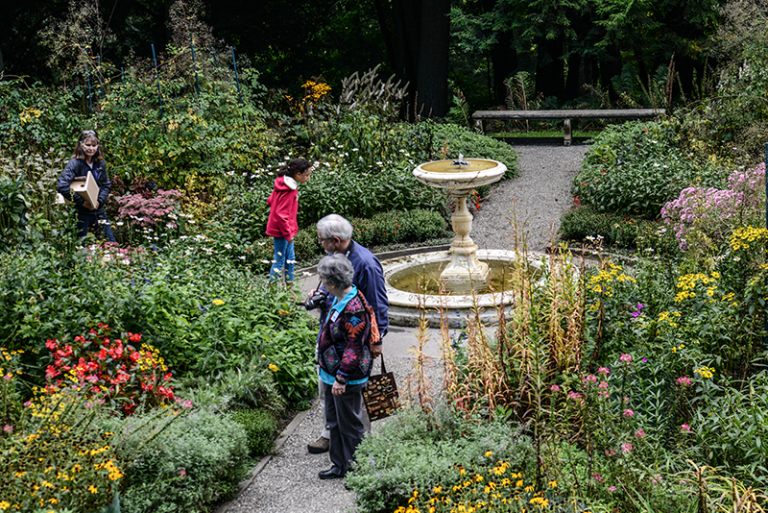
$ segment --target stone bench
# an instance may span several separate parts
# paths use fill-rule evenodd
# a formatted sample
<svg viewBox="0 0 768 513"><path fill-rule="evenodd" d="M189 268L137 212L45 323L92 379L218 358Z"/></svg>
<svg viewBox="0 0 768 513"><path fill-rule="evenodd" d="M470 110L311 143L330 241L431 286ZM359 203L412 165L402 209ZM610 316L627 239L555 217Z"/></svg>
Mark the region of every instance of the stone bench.
<svg viewBox="0 0 768 513"><path fill-rule="evenodd" d="M564 134L564 146L570 146L572 141L571 119L649 119L667 114L665 109L572 109L570 110L511 110L475 111L472 116L479 128L484 131L484 121L495 120L505 121L516 120L563 120Z"/></svg>

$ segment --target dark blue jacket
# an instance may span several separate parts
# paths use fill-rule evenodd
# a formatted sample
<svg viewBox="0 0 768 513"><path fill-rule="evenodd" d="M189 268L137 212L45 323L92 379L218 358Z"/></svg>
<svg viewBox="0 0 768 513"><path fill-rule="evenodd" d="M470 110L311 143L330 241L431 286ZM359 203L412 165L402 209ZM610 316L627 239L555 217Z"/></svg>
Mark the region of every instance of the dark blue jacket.
<svg viewBox="0 0 768 513"><path fill-rule="evenodd" d="M375 313L380 335L383 339L388 330L389 321L388 312L389 306L382 266L376 256L363 246L358 244L354 240L350 240L350 244L345 253L353 267L354 271L353 283L363 295ZM333 302L334 296L328 294L324 308L321 313L321 319L324 319ZM327 291L324 286L320 286L321 290Z"/></svg>
<svg viewBox="0 0 768 513"><path fill-rule="evenodd" d="M64 198L75 203L78 211L82 213L93 213L93 211L85 207L85 201L79 194L71 192L70 187L74 178L87 176L87 172L91 170L87 163L83 160L72 158L67 165L58 180L56 188L58 193L62 194ZM111 188L111 182L106 171L105 161L95 162L93 171L99 190L98 198L99 204L98 212L102 212L106 205Z"/></svg>

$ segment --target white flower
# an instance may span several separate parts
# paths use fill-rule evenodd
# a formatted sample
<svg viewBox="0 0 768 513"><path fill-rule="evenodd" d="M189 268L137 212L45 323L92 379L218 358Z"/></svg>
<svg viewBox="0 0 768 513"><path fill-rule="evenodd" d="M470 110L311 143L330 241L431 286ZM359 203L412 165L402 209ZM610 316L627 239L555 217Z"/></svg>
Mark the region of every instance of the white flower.
<svg viewBox="0 0 768 513"><path fill-rule="evenodd" d="M265 264L269 264L271 262L268 260L260 260L261 263Z"/></svg>
<svg viewBox="0 0 768 513"><path fill-rule="evenodd" d="M245 260L246 257L243 255L242 255L237 258L240 258L241 260Z"/></svg>
<svg viewBox="0 0 768 513"><path fill-rule="evenodd" d="M223 246L227 249L231 249L231 245L228 243L227 243Z"/></svg>
<svg viewBox="0 0 768 513"><path fill-rule="evenodd" d="M359 149L357 148L353 148L352 151L355 152L359 151Z"/></svg>
<svg viewBox="0 0 768 513"><path fill-rule="evenodd" d="M118 226L123 226L124 223L121 221L119 221L115 224Z"/></svg>
<svg viewBox="0 0 768 513"><path fill-rule="evenodd" d="M188 222L189 224L193 224L197 223L195 221L190 219Z"/></svg>

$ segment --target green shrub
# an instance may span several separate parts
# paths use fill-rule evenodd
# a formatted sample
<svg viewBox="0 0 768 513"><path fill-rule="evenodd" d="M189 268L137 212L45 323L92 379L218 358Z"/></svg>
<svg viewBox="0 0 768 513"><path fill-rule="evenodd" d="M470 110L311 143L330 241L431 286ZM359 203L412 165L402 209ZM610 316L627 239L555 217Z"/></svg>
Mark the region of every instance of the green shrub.
<svg viewBox="0 0 768 513"><path fill-rule="evenodd" d="M444 148L448 151L446 156L441 158L456 159L460 152L466 158L479 158L496 160L506 165L508 169L503 178L513 178L519 174L518 159L517 154L509 144L462 126L446 124L447 125L436 125L434 129L434 139L432 151L437 152Z"/></svg>
<svg viewBox="0 0 768 513"><path fill-rule="evenodd" d="M251 456L261 456L270 452L273 445L274 435L278 427L278 423L274 416L265 410L255 409L242 409L234 411L232 419L242 426L247 435L248 441L248 448Z"/></svg>
<svg viewBox="0 0 768 513"><path fill-rule="evenodd" d="M563 239L580 241L588 237L602 236L605 243L623 247L634 247L637 243L637 238L648 231L663 228L659 223L636 217L628 217L623 215L607 212L602 212L590 206L581 205L562 214L559 232Z"/></svg>
<svg viewBox="0 0 768 513"><path fill-rule="evenodd" d="M580 171L574 180L573 194L583 205L588 205L601 212L611 212L631 216L641 216L651 220L659 218L661 209L667 202L677 198L681 190L689 186L710 187L722 187L728 175L727 163L719 162L706 153L696 139L690 140L681 136L686 127L679 121L674 119L660 122L631 122L621 125L610 125L594 139Z"/></svg>
<svg viewBox="0 0 768 513"><path fill-rule="evenodd" d="M239 482L247 475L248 467L247 449L248 439L245 430L228 415L217 414L204 409L197 409L177 419L156 436L148 440L129 440L117 449L123 458L134 463L125 469L126 479L126 488L121 494L121 509L127 513L150 512L154 513L189 512L208 512L213 504L231 496L237 492ZM139 418L136 425L145 420Z"/></svg>
<svg viewBox="0 0 768 513"><path fill-rule="evenodd" d="M358 510L362 513L392 512L399 505L406 505L414 489L425 490L435 486L441 486L447 489L456 484L456 477L452 471L458 463L469 470L488 463L487 451L492 451L493 458L509 462L515 471L525 473L534 468L533 450L527 438L513 435L513 426L504 421L472 422L451 413L446 407L442 405L433 416L418 409L400 411L372 434L365 438L356 451L356 462L352 474L347 477L347 485L358 494Z"/></svg>

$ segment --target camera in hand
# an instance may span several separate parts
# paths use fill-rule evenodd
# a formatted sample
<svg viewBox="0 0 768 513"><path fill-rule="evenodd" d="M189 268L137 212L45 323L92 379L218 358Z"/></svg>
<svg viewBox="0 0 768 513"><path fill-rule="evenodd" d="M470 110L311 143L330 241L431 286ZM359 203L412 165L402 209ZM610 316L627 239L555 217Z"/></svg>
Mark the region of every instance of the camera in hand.
<svg viewBox="0 0 768 513"><path fill-rule="evenodd" d="M316 290L312 296L312 297L307 300L303 303L304 308L309 311L322 306L325 302L327 296L326 292L320 290Z"/></svg>

